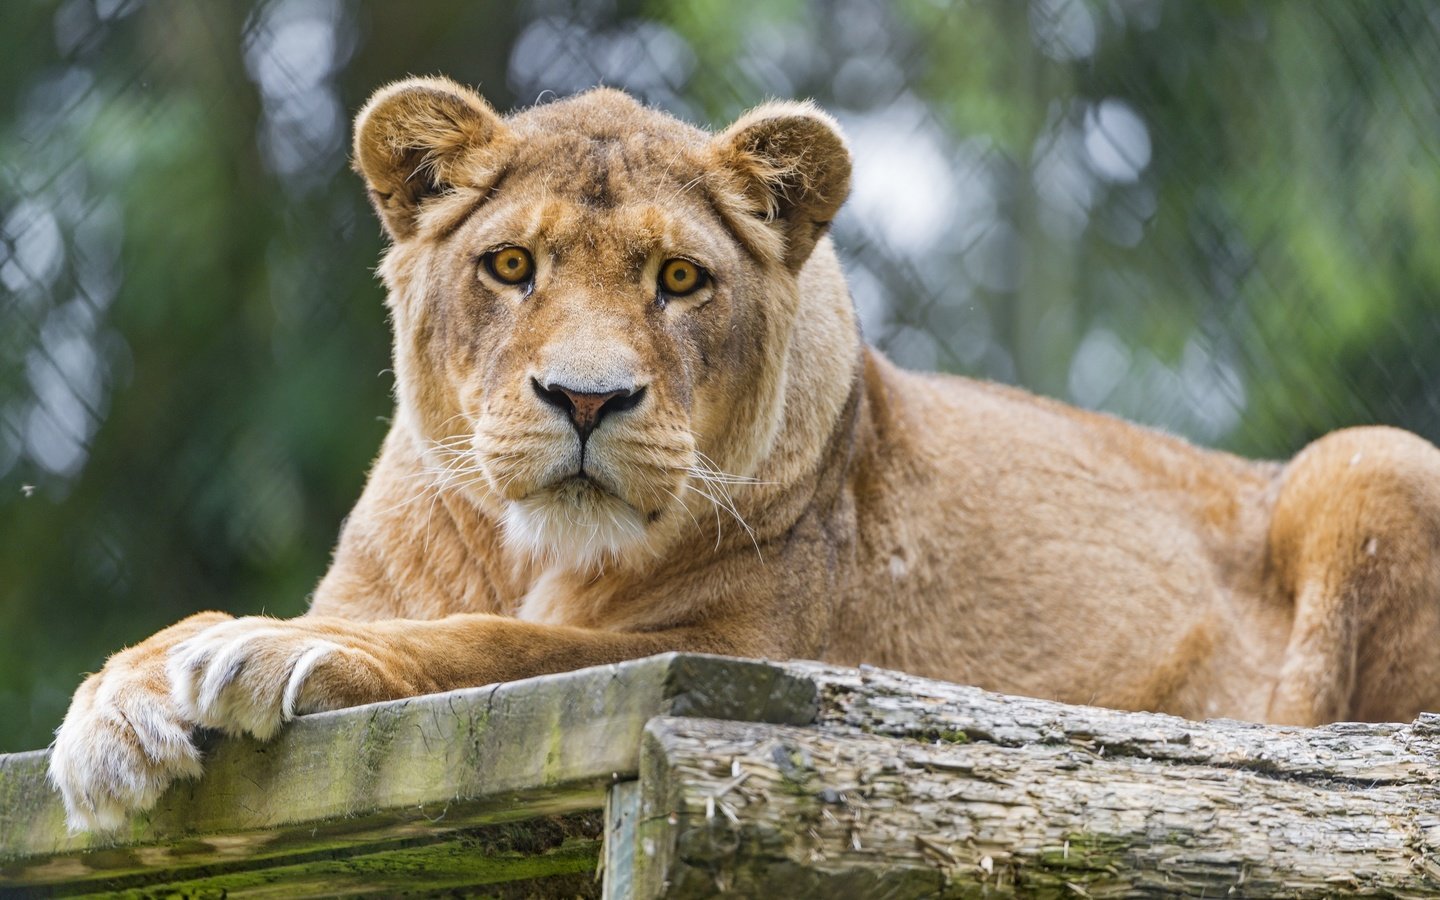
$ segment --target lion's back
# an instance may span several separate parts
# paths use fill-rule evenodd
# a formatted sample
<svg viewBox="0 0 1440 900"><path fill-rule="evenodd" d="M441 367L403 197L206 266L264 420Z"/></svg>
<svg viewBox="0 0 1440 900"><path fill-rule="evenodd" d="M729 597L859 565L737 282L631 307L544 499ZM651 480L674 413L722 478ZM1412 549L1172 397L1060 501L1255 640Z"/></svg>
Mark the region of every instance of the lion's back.
<svg viewBox="0 0 1440 900"><path fill-rule="evenodd" d="M1173 436L1003 386L956 376L903 371L872 350L867 361L867 412L860 439L867 446L856 467L857 570L850 599L850 622L865 623L833 645L838 654L943 677L1119 706L1152 686L1128 683L1116 672L1152 670L1157 648L1177 648L1226 602L1233 588L1225 573L1260 571L1251 561L1223 558L1238 546L1263 548L1268 491L1278 468L1195 447ZM1056 683L1056 642L1069 645L1063 669L1097 673L1090 681ZM873 615L882 596L891 615ZM1076 658L1089 658L1095 665L1075 666Z"/></svg>

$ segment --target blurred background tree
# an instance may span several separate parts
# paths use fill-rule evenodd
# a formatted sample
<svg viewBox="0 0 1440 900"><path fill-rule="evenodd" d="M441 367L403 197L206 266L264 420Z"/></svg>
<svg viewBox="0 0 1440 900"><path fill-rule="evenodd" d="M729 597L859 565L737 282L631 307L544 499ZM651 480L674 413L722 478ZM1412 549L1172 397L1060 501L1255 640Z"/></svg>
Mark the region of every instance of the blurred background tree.
<svg viewBox="0 0 1440 900"><path fill-rule="evenodd" d="M200 608L293 615L302 610L386 426L392 382L381 292L371 273L382 244L357 178L347 171L348 119L374 87L405 74L442 72L477 86L500 108L546 101L600 83L618 85L691 121L720 125L767 96L812 96L842 119L857 157L855 191L835 230L868 337L904 364L1008 381L1252 455L1284 456L1330 428L1388 422L1440 440L1440 12L1433 2L1101 0L792 0L748 5L719 0L431 0L418 4L325 1L9 0L0 7L0 752L45 745L82 673L99 668L106 654Z"/></svg>

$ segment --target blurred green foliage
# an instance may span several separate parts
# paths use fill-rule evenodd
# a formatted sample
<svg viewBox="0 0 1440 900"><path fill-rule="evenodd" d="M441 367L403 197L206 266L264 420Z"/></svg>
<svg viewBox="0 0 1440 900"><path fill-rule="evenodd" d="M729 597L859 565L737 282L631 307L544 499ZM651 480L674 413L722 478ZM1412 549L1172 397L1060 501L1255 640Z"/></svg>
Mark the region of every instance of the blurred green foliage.
<svg viewBox="0 0 1440 900"><path fill-rule="evenodd" d="M856 195L835 229L869 336L902 362L1011 381L1251 454L1282 456L1332 427L1386 421L1440 440L1440 82L1440 14L1431 2L1190 3L1179 0L1002 0L950 4L928 0L793 0L764 4L599 0L370 2L237 0L229 3L13 0L0 6L0 752L45 745L79 679L112 652L199 608L300 613L387 424L391 380L381 292L372 275L382 239L347 160L347 120L374 87L405 74L442 72L479 87L498 108L537 102L600 82L620 85L691 120L718 125L768 96L812 96L843 120L857 155Z"/></svg>

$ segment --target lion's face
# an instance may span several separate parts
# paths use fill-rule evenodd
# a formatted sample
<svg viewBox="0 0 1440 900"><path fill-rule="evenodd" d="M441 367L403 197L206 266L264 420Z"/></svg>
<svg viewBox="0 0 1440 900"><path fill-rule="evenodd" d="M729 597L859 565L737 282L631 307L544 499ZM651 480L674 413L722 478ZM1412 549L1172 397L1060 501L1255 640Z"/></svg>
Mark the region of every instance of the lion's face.
<svg viewBox="0 0 1440 900"><path fill-rule="evenodd" d="M807 148L786 143L784 160L769 159L733 134L715 138L613 92L601 90L502 120L472 94L445 81L401 84L378 93L357 124L357 160L395 243L382 266L393 311L400 414L424 447L435 487L465 490L502 523L506 542L530 557L575 568L642 563L694 526L696 510L723 499L718 482L749 476L772 443L783 400L785 349L796 301L796 273L834 207L799 206L774 190L810 191L795 166ZM842 160L844 152L828 123L804 108L791 108L832 138Z"/></svg>
<svg viewBox="0 0 1440 900"><path fill-rule="evenodd" d="M451 467L499 508L508 540L533 553L587 564L645 547L680 510L693 481L717 452L715 426L730 419L731 400L763 369L757 334L765 328L753 271L711 207L687 187L700 175L684 141L640 134L604 139L546 124L520 142L526 152L508 161L503 182L443 238L416 241L414 263L428 277L408 287L401 339L411 348L415 379L430 389L412 397L437 467Z"/></svg>

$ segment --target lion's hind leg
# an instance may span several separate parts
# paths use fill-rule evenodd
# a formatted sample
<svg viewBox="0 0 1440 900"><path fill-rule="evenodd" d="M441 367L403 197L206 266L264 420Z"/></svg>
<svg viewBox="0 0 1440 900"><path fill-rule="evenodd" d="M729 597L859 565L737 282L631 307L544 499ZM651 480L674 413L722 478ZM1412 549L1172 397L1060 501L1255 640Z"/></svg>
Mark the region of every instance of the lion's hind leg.
<svg viewBox="0 0 1440 900"><path fill-rule="evenodd" d="M1440 449L1409 432L1388 428L1354 428L1330 434L1307 447L1285 470L1271 525L1270 552L1279 586L1294 603L1294 623L1267 716L1271 721L1310 725L1346 719L1395 720L1412 718L1418 711L1440 709Z"/></svg>

